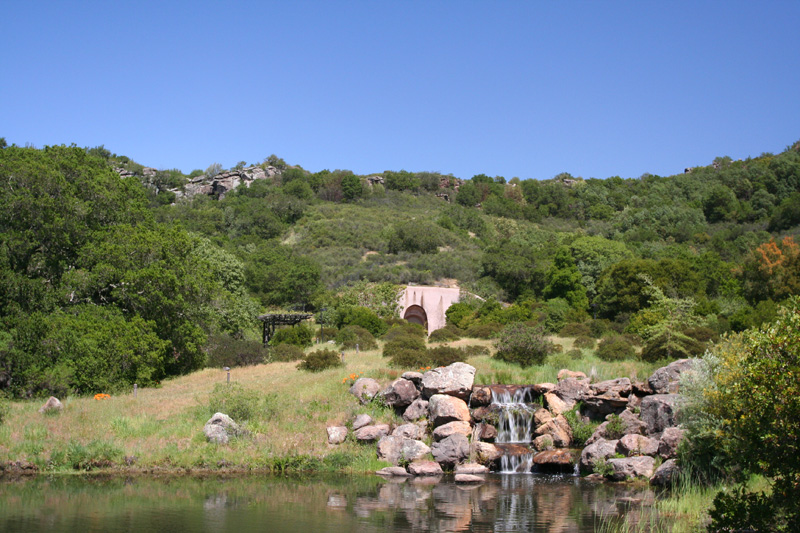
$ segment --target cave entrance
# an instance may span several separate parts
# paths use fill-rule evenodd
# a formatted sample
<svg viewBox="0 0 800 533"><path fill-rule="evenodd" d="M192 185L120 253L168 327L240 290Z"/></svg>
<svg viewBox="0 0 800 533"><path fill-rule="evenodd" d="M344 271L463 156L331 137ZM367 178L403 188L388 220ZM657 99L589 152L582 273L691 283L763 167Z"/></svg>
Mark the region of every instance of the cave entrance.
<svg viewBox="0 0 800 533"><path fill-rule="evenodd" d="M427 314L421 306L417 305L413 305L408 307L405 313L403 318L408 321L412 323L419 324L427 329L427 323L428 321Z"/></svg>

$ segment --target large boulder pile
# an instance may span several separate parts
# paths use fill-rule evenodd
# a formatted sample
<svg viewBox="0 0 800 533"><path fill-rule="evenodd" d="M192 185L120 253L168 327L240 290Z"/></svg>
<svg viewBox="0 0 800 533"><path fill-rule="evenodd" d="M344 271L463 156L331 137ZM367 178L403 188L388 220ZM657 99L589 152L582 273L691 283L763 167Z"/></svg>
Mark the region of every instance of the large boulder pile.
<svg viewBox="0 0 800 533"><path fill-rule="evenodd" d="M169 190L176 194L176 199L190 199L198 195L209 195L223 198L227 192L232 190L242 184L248 187L256 180L272 178L280 174L279 170L271 165L264 168L260 166L254 166L246 168L230 170L211 176L201 175L192 179L181 188Z"/></svg>
<svg viewBox="0 0 800 533"><path fill-rule="evenodd" d="M481 465L480 474L497 466L503 453L519 453L519 445L497 445L499 408L495 400L500 397L522 398L528 406L539 402L543 407L531 410L532 443L522 447L535 454L532 462L543 469L570 471L576 463L582 473L598 471L609 479L622 480L634 477L651 478L654 485L668 483L679 472L674 457L683 432L677 425L675 414L681 398L677 393L681 374L692 368L693 360L679 360L656 371L647 382L633 382L628 377L594 383L582 373L562 370L558 382L530 385L474 386L475 367L460 362L423 373L409 372L382 388L376 380L361 377L349 391L363 403L378 397L402 416L404 423L395 426L377 423L361 414L352 425L357 440L376 443L378 457L396 465L379 472L384 475L433 475L452 470L465 474L464 465ZM572 428L564 414L575 409L580 402L581 411L575 415L587 420L602 421L579 454L568 450L573 444ZM348 428L327 428L331 445L344 440ZM654 469L657 456L665 461L660 468Z"/></svg>

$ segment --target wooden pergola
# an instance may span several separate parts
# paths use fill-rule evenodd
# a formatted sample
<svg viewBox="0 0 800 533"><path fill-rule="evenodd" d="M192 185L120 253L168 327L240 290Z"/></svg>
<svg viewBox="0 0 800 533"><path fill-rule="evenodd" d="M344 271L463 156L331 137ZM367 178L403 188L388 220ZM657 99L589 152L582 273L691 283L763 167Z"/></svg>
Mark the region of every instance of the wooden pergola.
<svg viewBox="0 0 800 533"><path fill-rule="evenodd" d="M313 314L301 313L288 314L284 313L271 313L269 314L265 314L258 317L263 323L263 332L262 336L263 344L266 346L274 333L277 326L293 326L305 320L313 318Z"/></svg>

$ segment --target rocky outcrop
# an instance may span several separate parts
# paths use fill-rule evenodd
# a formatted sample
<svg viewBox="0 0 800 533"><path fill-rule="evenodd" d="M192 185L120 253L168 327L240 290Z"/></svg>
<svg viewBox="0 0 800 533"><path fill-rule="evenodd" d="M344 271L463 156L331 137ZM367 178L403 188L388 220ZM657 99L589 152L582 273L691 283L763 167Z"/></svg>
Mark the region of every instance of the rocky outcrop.
<svg viewBox="0 0 800 533"><path fill-rule="evenodd" d="M40 413L44 413L50 411L60 411L63 409L63 405L61 401L52 395L42 406L38 411Z"/></svg>
<svg viewBox="0 0 800 533"><path fill-rule="evenodd" d="M252 183L257 180L272 178L281 173L277 168L270 166L263 168L259 166L248 167L248 168L231 170L211 176L201 175L192 179L181 188L169 190L176 195L176 199L190 199L198 195L212 195L222 198L230 191L243 184L249 188ZM156 169L152 169L154 176ZM147 168L144 175L147 176Z"/></svg>
<svg viewBox="0 0 800 533"><path fill-rule="evenodd" d="M409 406L416 398L420 396L420 392L412 381L402 378L395 380L386 388L380 393L387 405L397 408L401 408Z"/></svg>
<svg viewBox="0 0 800 533"><path fill-rule="evenodd" d="M691 359L681 359L673 362L666 366L656 370L648 380L648 384L654 394L675 394L679 392L679 382L682 374L690 370L694 364L695 360Z"/></svg>
<svg viewBox="0 0 800 533"><path fill-rule="evenodd" d="M422 384L422 393L424 398L429 398L435 395L447 395L456 397L465 400L469 399L470 394L472 390L476 369L465 363L457 362L445 367L437 368L427 372L423 375Z"/></svg>
<svg viewBox="0 0 800 533"><path fill-rule="evenodd" d="M328 439L329 444L339 444L345 441L348 431L347 427L341 426L333 426L331 427L327 427Z"/></svg>
<svg viewBox="0 0 800 533"><path fill-rule="evenodd" d="M240 436L243 432L239 425L234 422L228 415L217 412L205 424L203 430L204 434L209 442L220 444L227 444L231 437Z"/></svg>
<svg viewBox="0 0 800 533"><path fill-rule="evenodd" d="M371 378L358 378L353 384L349 390L349 392L358 398L361 403L364 404L369 403L381 390L380 384L375 380Z"/></svg>

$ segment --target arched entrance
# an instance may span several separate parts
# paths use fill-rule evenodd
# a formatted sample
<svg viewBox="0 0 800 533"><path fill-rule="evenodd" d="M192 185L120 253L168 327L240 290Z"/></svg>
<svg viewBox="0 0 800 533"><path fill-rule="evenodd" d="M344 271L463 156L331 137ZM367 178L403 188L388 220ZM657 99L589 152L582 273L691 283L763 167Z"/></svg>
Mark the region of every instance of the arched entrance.
<svg viewBox="0 0 800 533"><path fill-rule="evenodd" d="M423 307L416 305L410 305L407 309L403 317L406 320L413 323L418 324L426 328L428 321L427 314Z"/></svg>

